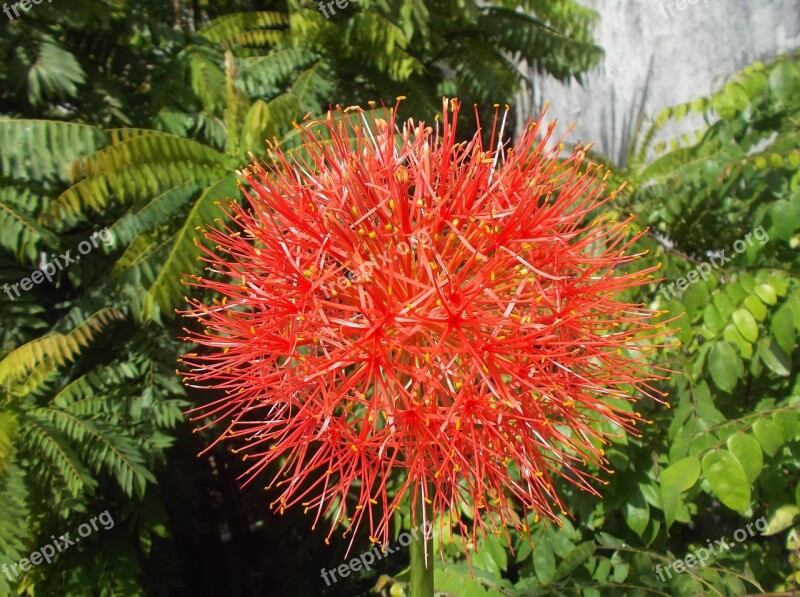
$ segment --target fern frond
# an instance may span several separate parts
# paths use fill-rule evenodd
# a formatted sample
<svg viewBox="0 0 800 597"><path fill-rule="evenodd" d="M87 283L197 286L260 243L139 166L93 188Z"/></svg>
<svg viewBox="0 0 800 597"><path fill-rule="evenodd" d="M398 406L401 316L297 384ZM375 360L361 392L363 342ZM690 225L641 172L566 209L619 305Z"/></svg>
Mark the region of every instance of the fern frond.
<svg viewBox="0 0 800 597"><path fill-rule="evenodd" d="M29 398L42 395L48 391L57 380L59 376L59 368L50 358L43 358L33 369L24 380L20 380L18 389L15 388L16 395Z"/></svg>
<svg viewBox="0 0 800 597"><path fill-rule="evenodd" d="M3 563L16 562L30 553L31 545L31 538L28 526L29 515L28 502L28 491L25 481L24 471L17 465L12 463L0 475L0 551L5 559ZM14 595L14 589L6 575L2 574L0 578L0 594L7 595Z"/></svg>
<svg viewBox="0 0 800 597"><path fill-rule="evenodd" d="M307 48L297 47L288 47L274 50L263 56L244 59L240 66L240 77L243 88L249 95L255 97L264 96L273 92L294 73L308 66L319 57Z"/></svg>
<svg viewBox="0 0 800 597"><path fill-rule="evenodd" d="M109 131L111 145L75 163L70 172L74 179L85 178L111 173L116 173L133 169L137 166L156 163L189 161L199 166L218 165L229 165L222 154L206 145L192 140L165 133L150 131L143 132L139 130L129 131L123 129Z"/></svg>
<svg viewBox="0 0 800 597"><path fill-rule="evenodd" d="M139 372L132 368L123 366L117 362L107 366L97 367L88 373L73 380L53 397L51 404L56 407L78 415L91 415L113 411L112 405L106 397L98 398L97 394L105 391L110 387L134 386L133 382L140 377ZM89 403L94 399L98 399L99 404ZM114 398L118 400L121 396L117 394Z"/></svg>
<svg viewBox="0 0 800 597"><path fill-rule="evenodd" d="M196 261L193 257L197 255L197 250L194 246L198 239L198 230L218 217L219 213L214 204L218 200L238 195L237 176L228 175L207 188L194 204L184 224L174 237L172 248L157 277L143 299L142 316L146 318L157 317L158 311L165 311L171 314L173 310L184 295L181 277L184 273L193 272L196 268Z"/></svg>
<svg viewBox="0 0 800 597"><path fill-rule="evenodd" d="M97 472L105 470L115 477L120 487L129 497L135 492L141 497L145 491L147 483L155 483L155 478L146 466L144 457L135 441L104 421L86 419L67 411L48 407L32 410L32 416L47 421L62 434L80 446L90 465Z"/></svg>
<svg viewBox="0 0 800 597"><path fill-rule="evenodd" d="M409 41L402 28L391 21L383 15L373 11L365 11L355 15L348 20L345 41L347 47L359 49L359 57L367 63L372 64L395 80L400 81L405 80L415 73L419 74L424 71L424 67L417 59L407 52Z"/></svg>
<svg viewBox="0 0 800 597"><path fill-rule="evenodd" d="M564 33L535 16L513 9L498 7L489 7L482 10L477 22L477 29L500 49L517 55L523 58L540 72L548 72L560 80L565 80L573 75L590 69L597 64L604 54L602 48L588 41Z"/></svg>
<svg viewBox="0 0 800 597"><path fill-rule="evenodd" d="M97 127L73 123L43 120L16 119L0 117L0 171L3 175L23 181L68 180L68 168L72 162L82 157L93 153L108 142L108 137L104 131Z"/></svg>
<svg viewBox="0 0 800 597"><path fill-rule="evenodd" d="M265 30L244 31L233 36L226 44L227 47L270 47L285 43L290 41L286 33L282 31L263 29Z"/></svg>
<svg viewBox="0 0 800 597"><path fill-rule="evenodd" d="M464 38L458 42L457 47L448 56L449 60L455 69L457 82L469 91L472 97L485 101L495 101L499 97L506 97L515 90L518 82L519 74L517 68L491 44L479 38Z"/></svg>
<svg viewBox="0 0 800 597"><path fill-rule="evenodd" d="M15 440L17 429L17 418L14 412L8 410L4 410L0 412L0 475L4 474L8 465L10 464L14 452Z"/></svg>
<svg viewBox="0 0 800 597"><path fill-rule="evenodd" d="M83 463L79 455L70 445L70 441L45 418L38 416L36 412L27 412L20 422L19 438L24 447L25 453L35 456L36 461L49 467L47 473L40 476L44 479L60 480L62 487L47 487L57 495L63 487L73 499L85 493L91 493L97 486L97 481Z"/></svg>
<svg viewBox="0 0 800 597"><path fill-rule="evenodd" d="M237 37L244 33L258 29L269 28L273 29L288 26L288 17L285 13L262 11L260 12L238 13L226 15L218 18L198 31L198 35L211 42L219 44L235 44Z"/></svg>
<svg viewBox="0 0 800 597"><path fill-rule="evenodd" d="M168 221L179 213L201 189L201 185L192 183L174 187L145 200L134 206L121 218L109 228L110 232L119 243L124 246L130 243L136 236Z"/></svg>
<svg viewBox="0 0 800 597"><path fill-rule="evenodd" d="M123 201L146 193L154 193L177 186L194 182L201 184L212 181L233 168L233 163L229 157L215 149L192 140L178 137L164 133L150 132L149 134L130 137L103 149L74 167L73 172L86 177L65 191L39 218L45 223L74 218L88 210L98 211L106 207L113 196Z"/></svg>
<svg viewBox="0 0 800 597"><path fill-rule="evenodd" d="M48 37L36 46L36 55L27 76L28 98L31 104L36 106L42 103L45 99L75 97L78 93L78 86L85 82L86 76L75 55L60 45L52 38Z"/></svg>
<svg viewBox="0 0 800 597"><path fill-rule="evenodd" d="M172 243L173 239L168 236L160 240L152 233L143 233L136 237L128 245L125 251L116 262L111 272L113 278L120 279L135 271L138 285L149 285L153 283Z"/></svg>
<svg viewBox="0 0 800 597"><path fill-rule="evenodd" d="M242 135L244 147L250 148L257 153L263 151L265 139L271 139L275 137L279 137L286 132L289 124L301 117L301 104L297 96L290 92L278 96L268 102L257 100L250 108L245 118Z"/></svg>
<svg viewBox="0 0 800 597"><path fill-rule="evenodd" d="M54 234L39 225L30 213L23 210L22 206L36 205L36 197L32 192L26 189L14 187L0 187L0 245L12 253L20 260L27 259L30 263L35 263L40 253L45 247L52 248L58 244L58 240Z"/></svg>
<svg viewBox="0 0 800 597"><path fill-rule="evenodd" d="M49 359L61 366L73 361L82 350L91 343L94 337L112 322L124 319L124 315L119 310L108 308L95 313L73 330L65 334L53 332L24 344L11 352L0 361L0 384L18 380L32 371L37 364Z"/></svg>
<svg viewBox="0 0 800 597"><path fill-rule="evenodd" d="M303 114L309 112L316 113L322 108L328 107L319 105L321 98L327 97L334 87L330 80L331 66L327 60L319 60L297 76L290 90L298 105L299 111Z"/></svg>
<svg viewBox="0 0 800 597"><path fill-rule="evenodd" d="M190 81L192 90L201 103L204 111L213 115L225 102L225 74L221 66L221 55L218 49L195 46L191 46L182 53L180 58L188 62Z"/></svg>

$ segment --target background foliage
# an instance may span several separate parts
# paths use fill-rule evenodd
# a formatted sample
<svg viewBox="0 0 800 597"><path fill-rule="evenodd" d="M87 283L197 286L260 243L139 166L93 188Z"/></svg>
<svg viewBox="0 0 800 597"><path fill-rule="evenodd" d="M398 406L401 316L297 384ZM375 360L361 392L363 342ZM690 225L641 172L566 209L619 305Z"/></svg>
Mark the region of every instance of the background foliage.
<svg viewBox="0 0 800 597"><path fill-rule="evenodd" d="M17 299L0 292L0 553L9 564L108 508L116 524L29 573L14 587L0 574L0 593L71 595L162 594L298 595L399 593L407 579L403 555L326 590L318 570L341 564L345 545L324 546L302 514L270 515L262 489L237 490L237 463L223 449L195 458L206 440L192 436L181 414L193 401L174 373L181 324L173 312L184 305L180 274L196 268L195 228L216 218L215 200L238 194L236 169L265 151L264 138L295 145L292 123L336 103L346 106L407 96L403 109L417 118L432 119L444 94L491 111L492 104L510 102L521 80L520 59L561 79L578 78L602 56L590 36L598 15L570 1L377 0L355 3L326 20L312 2L78 0L37 6L0 28L0 284L14 284L37 269L44 256L73 249L93 231L108 226L115 240ZM677 372L663 388L672 408L640 404L654 424L606 451L617 470L600 500L564 489L575 516L560 529L531 522L534 546L516 539L512 550L495 537L487 538L467 563L457 550L446 545L447 563L437 575L437 590L454 595L609 594L736 594L792 587L798 545L793 523L800 510L798 387L795 371L800 314L798 255L800 216L800 73L796 56L753 65L715 94L665 111L640 127L624 170L610 165L613 180L630 182L606 217L633 210L651 230L641 243L671 282L761 225L770 237L668 301L654 285L634 298L678 318L670 348L656 356ZM661 583L652 567L673 561L763 515L770 520L769 536L750 539L706 566ZM664 125L686 119L697 133L662 142Z"/></svg>

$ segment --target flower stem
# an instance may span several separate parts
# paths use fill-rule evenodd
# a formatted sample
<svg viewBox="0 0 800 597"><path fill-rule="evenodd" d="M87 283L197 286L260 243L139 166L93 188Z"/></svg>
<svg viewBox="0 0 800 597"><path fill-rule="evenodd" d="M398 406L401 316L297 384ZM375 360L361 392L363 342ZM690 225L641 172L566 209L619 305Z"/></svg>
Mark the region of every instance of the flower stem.
<svg viewBox="0 0 800 597"><path fill-rule="evenodd" d="M425 530L420 526L419 538L411 541L410 550L411 570L410 597L433 597L434 593L433 539L433 530L429 538L425 539ZM424 503L426 514L424 520L432 521L432 510L429 505Z"/></svg>

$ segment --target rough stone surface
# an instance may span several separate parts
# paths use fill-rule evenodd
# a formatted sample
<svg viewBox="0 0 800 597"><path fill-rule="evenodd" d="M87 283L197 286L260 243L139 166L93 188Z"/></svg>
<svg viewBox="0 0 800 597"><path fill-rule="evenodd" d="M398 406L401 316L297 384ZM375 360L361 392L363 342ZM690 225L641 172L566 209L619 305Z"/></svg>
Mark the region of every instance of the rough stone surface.
<svg viewBox="0 0 800 597"><path fill-rule="evenodd" d="M547 119L558 118L558 131L565 131L568 123L575 122L575 129L569 136L570 141L594 141L594 148L621 165L625 163L625 154L639 114L651 118L662 108L710 94L726 82L731 75L756 60L767 61L780 54L800 47L800 0L653 0L584 0L584 4L598 11L602 17L595 33L596 43L605 49L605 59L585 77L583 86L574 81L565 85L550 77L530 73L533 89L520 94L517 126L541 110L546 101L550 102Z"/></svg>

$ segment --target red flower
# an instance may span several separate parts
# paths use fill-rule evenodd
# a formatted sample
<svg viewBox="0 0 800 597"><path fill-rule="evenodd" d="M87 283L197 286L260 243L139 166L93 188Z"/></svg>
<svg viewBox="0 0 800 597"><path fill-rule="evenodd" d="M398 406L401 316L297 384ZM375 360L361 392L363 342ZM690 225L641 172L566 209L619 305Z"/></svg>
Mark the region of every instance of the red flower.
<svg viewBox="0 0 800 597"><path fill-rule="evenodd" d="M187 337L207 350L186 356L188 384L224 390L224 397L198 409L196 418L227 423L220 439L240 440L249 462L248 481L277 461L280 471L271 483L282 489L278 510L300 503L318 519L333 505L335 518L350 531L366 520L373 541L387 541L391 514L410 495L415 525L422 521L422 499L456 523L470 540L486 526L496 531L510 525L526 531L521 506L552 519L567 509L551 485L558 476L594 494L587 462L607 470L602 448L611 430L630 431L641 417L628 406L640 393L658 400L644 355L663 332L652 320L657 313L618 298L621 291L651 282L653 268L625 274L620 267L639 256L627 254L638 236L627 233L631 219L616 221L594 213L606 202L602 174L596 164L582 171L585 154L579 149L561 164L545 145L553 130L534 122L512 148L484 147L478 134L469 143L456 142L457 102L453 101L433 127L411 121L397 128L394 109L369 115L358 109L341 110L299 128L305 147L291 156L272 146L269 164L252 165L242 174L250 186L245 207L231 202L226 209L236 229L221 224L204 232L220 253L205 249L208 277L192 277L190 284L220 294L210 305L193 300L187 316L197 318L206 330ZM459 519L459 504L476 508L471 530ZM503 135L496 118L492 138Z"/></svg>

